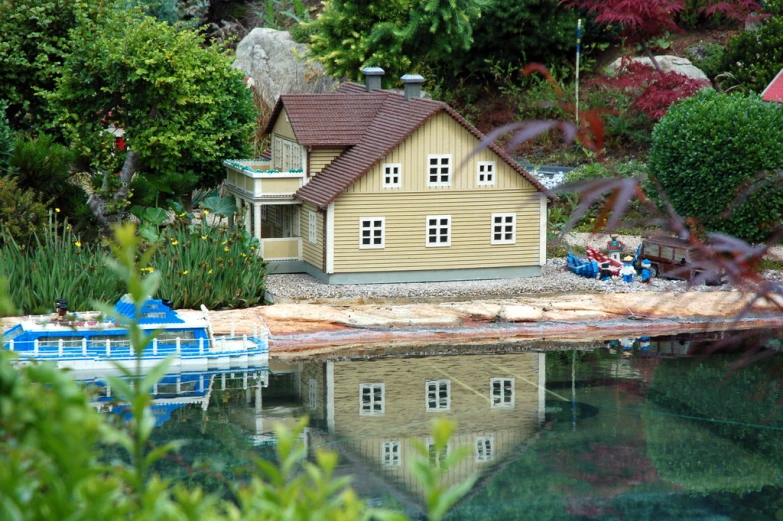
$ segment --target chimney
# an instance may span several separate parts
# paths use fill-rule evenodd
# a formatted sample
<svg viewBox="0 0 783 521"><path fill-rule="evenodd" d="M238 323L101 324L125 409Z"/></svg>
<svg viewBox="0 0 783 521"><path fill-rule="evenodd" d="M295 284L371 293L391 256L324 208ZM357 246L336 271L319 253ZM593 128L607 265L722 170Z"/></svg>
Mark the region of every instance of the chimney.
<svg viewBox="0 0 783 521"><path fill-rule="evenodd" d="M408 100L421 97L421 86L424 81L423 77L417 74L406 74L400 78L404 86L404 96L406 100Z"/></svg>
<svg viewBox="0 0 783 521"><path fill-rule="evenodd" d="M367 67L361 70L361 71L365 76L366 91L369 92L373 90L380 90L382 78L385 72L382 68L378 67Z"/></svg>

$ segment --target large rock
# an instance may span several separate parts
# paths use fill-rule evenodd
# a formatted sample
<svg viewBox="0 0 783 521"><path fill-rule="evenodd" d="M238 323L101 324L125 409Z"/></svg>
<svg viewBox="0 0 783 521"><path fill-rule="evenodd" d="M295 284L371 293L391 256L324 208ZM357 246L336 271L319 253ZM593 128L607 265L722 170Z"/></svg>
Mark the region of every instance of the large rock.
<svg viewBox="0 0 783 521"><path fill-rule="evenodd" d="M664 72L673 71L694 79L710 81L706 74L700 69L694 66L690 60L681 57L670 55L663 55L654 57ZM614 72L621 67L622 58L618 58L607 67ZM646 65L653 66L651 60L647 57L637 57L632 60Z"/></svg>
<svg viewBox="0 0 783 521"><path fill-rule="evenodd" d="M294 42L288 32L265 28L255 28L239 44L236 51L236 59L234 66L244 71L247 77L251 78L254 89L261 95L268 106L273 106L281 94L302 93L318 93L326 91L334 85L335 81L325 74L320 64L306 62L303 58L307 49L306 45Z"/></svg>

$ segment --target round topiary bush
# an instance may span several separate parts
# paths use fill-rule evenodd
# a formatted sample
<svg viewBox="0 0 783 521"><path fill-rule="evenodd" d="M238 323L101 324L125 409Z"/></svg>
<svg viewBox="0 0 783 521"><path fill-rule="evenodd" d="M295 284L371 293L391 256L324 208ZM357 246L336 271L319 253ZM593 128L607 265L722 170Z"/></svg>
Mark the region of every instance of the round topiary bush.
<svg viewBox="0 0 783 521"><path fill-rule="evenodd" d="M724 94L709 90L676 103L653 129L653 142L648 163L650 180L646 185L648 195L659 203L663 201L656 188L659 184L679 215L698 219L708 231L725 233L753 242L763 241L780 222L783 214L783 182L772 174L783 168L783 107L762 101L758 95Z"/></svg>

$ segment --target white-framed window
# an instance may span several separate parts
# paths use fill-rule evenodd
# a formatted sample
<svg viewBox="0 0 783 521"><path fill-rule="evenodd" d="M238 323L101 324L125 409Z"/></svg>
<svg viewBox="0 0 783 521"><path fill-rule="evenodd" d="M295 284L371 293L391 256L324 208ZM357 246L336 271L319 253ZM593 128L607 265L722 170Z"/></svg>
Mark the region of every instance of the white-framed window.
<svg viewBox="0 0 783 521"><path fill-rule="evenodd" d="M432 380L426 382L425 388L426 394L426 408L427 412L440 411L445 411L450 410L450 380Z"/></svg>
<svg viewBox="0 0 783 521"><path fill-rule="evenodd" d="M477 164L477 185L482 186L495 185L495 161L479 161Z"/></svg>
<svg viewBox="0 0 783 521"><path fill-rule="evenodd" d="M431 154L427 156L427 186L431 187L436 186L451 186L451 154Z"/></svg>
<svg viewBox="0 0 783 521"><path fill-rule="evenodd" d="M308 238L309 242L313 244L317 244L317 217L315 212L309 210L308 215Z"/></svg>
<svg viewBox="0 0 783 521"><path fill-rule="evenodd" d="M309 378L308 395L308 405L310 409L315 409L317 405L317 381L313 378Z"/></svg>
<svg viewBox="0 0 783 521"><path fill-rule="evenodd" d="M451 245L451 216L447 215L426 216L426 247L447 247Z"/></svg>
<svg viewBox="0 0 783 521"><path fill-rule="evenodd" d="M514 385L515 383L514 378L490 378L490 390L491 408L514 408L515 394Z"/></svg>
<svg viewBox="0 0 783 521"><path fill-rule="evenodd" d="M491 462L494 458L494 438L490 436L477 436L475 446L475 462L480 463Z"/></svg>
<svg viewBox="0 0 783 521"><path fill-rule="evenodd" d="M385 247L385 217L361 217L359 221L360 236L359 237L359 249L381 249Z"/></svg>
<svg viewBox="0 0 783 521"><path fill-rule="evenodd" d="M382 458L383 466L392 467L401 467L401 445L399 441L388 441L382 443Z"/></svg>
<svg viewBox="0 0 783 521"><path fill-rule="evenodd" d="M491 217L492 225L491 244L515 244L516 240L516 213L493 213Z"/></svg>
<svg viewBox="0 0 783 521"><path fill-rule="evenodd" d="M384 415L385 409L385 384L381 383L374 383L370 384L359 384L359 414L365 416L379 416Z"/></svg>
<svg viewBox="0 0 783 521"><path fill-rule="evenodd" d="M450 449L449 445L444 446L440 451L438 451L435 444L434 439L428 437L426 444L429 456L429 465L436 468L442 466L444 461L447 457Z"/></svg>
<svg viewBox="0 0 783 521"><path fill-rule="evenodd" d="M273 167L277 169L282 169L283 165L283 140L279 137L275 136L273 140L272 157L273 163Z"/></svg>
<svg viewBox="0 0 783 521"><path fill-rule="evenodd" d="M401 163L387 163L382 165L383 177L383 188L401 188Z"/></svg>
<svg viewBox="0 0 783 521"><path fill-rule="evenodd" d="M293 209L293 216L292 235L295 237L300 237L301 228L300 225L300 209L297 207Z"/></svg>

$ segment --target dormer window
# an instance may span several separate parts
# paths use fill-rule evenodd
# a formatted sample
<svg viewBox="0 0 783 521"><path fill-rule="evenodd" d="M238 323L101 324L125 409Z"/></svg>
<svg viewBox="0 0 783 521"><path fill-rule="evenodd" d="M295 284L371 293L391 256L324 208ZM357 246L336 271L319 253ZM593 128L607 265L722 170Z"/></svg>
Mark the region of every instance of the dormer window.
<svg viewBox="0 0 783 521"><path fill-rule="evenodd" d="M449 154L431 154L427 158L428 170L427 187L445 186L451 186L451 163L452 156Z"/></svg>
<svg viewBox="0 0 783 521"><path fill-rule="evenodd" d="M401 163L387 163L382 165L383 177L383 188L401 188Z"/></svg>

